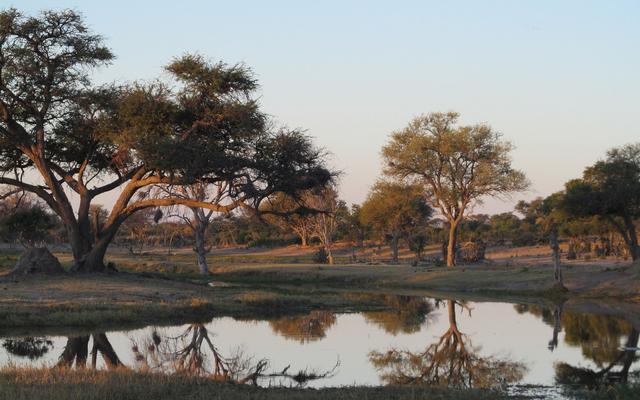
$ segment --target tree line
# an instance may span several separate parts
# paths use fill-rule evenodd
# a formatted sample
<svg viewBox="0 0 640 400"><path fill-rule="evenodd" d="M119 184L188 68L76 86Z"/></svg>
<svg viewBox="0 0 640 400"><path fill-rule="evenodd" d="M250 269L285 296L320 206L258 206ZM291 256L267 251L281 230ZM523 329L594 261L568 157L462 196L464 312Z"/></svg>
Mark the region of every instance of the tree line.
<svg viewBox="0 0 640 400"><path fill-rule="evenodd" d="M516 206L514 212L488 216L471 214L473 209L488 197L507 198L531 187L524 173L512 167L512 144L488 124L462 125L456 112L424 114L413 119L405 128L392 133L382 151L383 173L362 204L349 206L339 198L338 175L326 162L326 150L319 148L301 131L284 128L261 110L256 94L258 83L248 66L211 61L195 53L174 58L164 67L167 77L145 82L97 85L90 80L92 72L109 64L115 58L101 36L92 32L78 13L69 10L45 11L32 17L11 8L0 13L0 183L7 187L2 203L2 236L31 246L53 235L70 246L73 256L72 271L106 271L104 257L113 241L131 246L157 236L166 244L192 242L201 272L207 273L206 255L213 245L287 243L295 238L303 247L313 240L322 245L318 260L334 263L335 241L349 241L355 249L373 241L390 245L393 262L398 260L400 246L407 246L419 261L427 244L443 244L442 258L449 268L456 265L467 242L485 245L548 243L553 251L557 280L561 283L559 240L569 237L571 254L596 246L602 255L617 254L637 260L640 255L635 223L640 211L640 144L632 144L610 150L603 159L585 169L583 176L567 183L563 191ZM110 193L116 200L108 210L95 200Z"/></svg>

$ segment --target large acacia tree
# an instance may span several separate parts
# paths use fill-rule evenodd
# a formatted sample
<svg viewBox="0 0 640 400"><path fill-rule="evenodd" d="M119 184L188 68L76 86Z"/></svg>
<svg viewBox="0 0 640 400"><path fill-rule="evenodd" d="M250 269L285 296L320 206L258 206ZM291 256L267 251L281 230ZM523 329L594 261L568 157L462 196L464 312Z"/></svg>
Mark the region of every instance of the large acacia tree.
<svg viewBox="0 0 640 400"><path fill-rule="evenodd" d="M510 153L513 147L509 142L502 140L501 135L486 124L466 126L457 126L458 113L433 113L417 117L405 128L392 134L390 142L383 148L382 153L386 164L385 173L389 176L422 184L431 206L440 211L449 223L449 231L447 249L447 266L452 267L456 261L455 254L458 229L465 216L466 211L487 196L500 196L526 189L529 184L523 173L511 167Z"/></svg>
<svg viewBox="0 0 640 400"><path fill-rule="evenodd" d="M278 191L294 194L298 191L326 183L333 176L322 164L322 155L302 133L273 129L253 96L258 85L248 69L240 65L212 64L198 56L187 55L173 61L165 68L173 82L95 87L88 78L93 69L108 63L114 58L100 36L92 33L78 14L72 11L49 11L30 17L10 8L0 14L0 182L36 194L59 216L66 229L74 260L73 271L100 271L105 269L104 254L122 222L137 211L153 207L180 205L227 212L239 207L257 207L264 198ZM224 182L228 195L222 203L213 203L177 196L152 197L151 186L177 187L199 182L213 184ZM113 192L117 200L98 232L91 233L90 209L95 197Z"/></svg>

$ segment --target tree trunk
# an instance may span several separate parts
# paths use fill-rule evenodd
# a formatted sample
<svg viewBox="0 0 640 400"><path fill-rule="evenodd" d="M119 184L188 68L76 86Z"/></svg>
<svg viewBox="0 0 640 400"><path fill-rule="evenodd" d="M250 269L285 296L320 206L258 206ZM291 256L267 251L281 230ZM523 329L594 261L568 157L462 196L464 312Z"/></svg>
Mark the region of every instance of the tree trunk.
<svg viewBox="0 0 640 400"><path fill-rule="evenodd" d="M640 259L640 252L637 235L636 228L632 218L628 216L624 217L625 228L627 232L628 241L627 244L629 248L630 255L633 261Z"/></svg>
<svg viewBox="0 0 640 400"><path fill-rule="evenodd" d="M197 221L194 221L196 225L194 231L195 238L195 242L194 251L196 252L199 271L201 275L208 275L210 274L207 263L206 256L207 252L205 238L206 226L202 226L203 224ZM194 218L197 219L197 217Z"/></svg>
<svg viewBox="0 0 640 400"><path fill-rule="evenodd" d="M561 333L562 323L561 325L562 320L563 304L559 304L559 305L555 307L553 314L554 318L554 325L552 339L549 341L548 346L549 350L553 351L558 345L558 338L560 331Z"/></svg>
<svg viewBox="0 0 640 400"><path fill-rule="evenodd" d="M557 227L552 227L550 234L550 244L552 251L553 255L554 269L554 279L556 284L563 285L563 279L561 267L560 250L558 239L558 232Z"/></svg>
<svg viewBox="0 0 640 400"><path fill-rule="evenodd" d="M450 329L453 332L459 333L456 317L455 308L455 301L453 300L447 300L448 316L449 321Z"/></svg>
<svg viewBox="0 0 640 400"><path fill-rule="evenodd" d="M88 354L88 346L89 336L69 337L57 364L58 367L72 368L75 363L76 368L85 368Z"/></svg>
<svg viewBox="0 0 640 400"><path fill-rule="evenodd" d="M308 247L308 239L306 234L301 234L300 237L301 243L301 247Z"/></svg>
<svg viewBox="0 0 640 400"><path fill-rule="evenodd" d="M105 333L97 333L92 335L93 341L93 346L92 355L95 359L95 355L98 351L102 356L108 369L113 369L119 367L123 365L112 346L107 337Z"/></svg>
<svg viewBox="0 0 640 400"><path fill-rule="evenodd" d="M448 240L447 251L447 267L454 267L456 264L456 255L457 235L458 221L450 221L450 227Z"/></svg>
<svg viewBox="0 0 640 400"><path fill-rule="evenodd" d="M333 265L334 265L334 258L332 252L331 246L325 246L325 249L327 253L328 264Z"/></svg>
<svg viewBox="0 0 640 400"><path fill-rule="evenodd" d="M620 373L621 377L621 383L627 383L630 368L636 358L636 349L638 345L640 334L635 328L632 328L631 332L628 337L625 346L625 350L623 358L623 365L622 369Z"/></svg>
<svg viewBox="0 0 640 400"><path fill-rule="evenodd" d="M206 249L205 245L204 232L199 228L195 230L195 245L194 249L197 255L197 259L199 270L201 274L205 275L209 273L208 267L206 259Z"/></svg>
<svg viewBox="0 0 640 400"><path fill-rule="evenodd" d="M392 261L397 263L398 261L398 253L399 235L397 232L393 232L392 235L391 245L392 253Z"/></svg>
<svg viewBox="0 0 640 400"><path fill-rule="evenodd" d="M75 259L70 271L75 272L89 273L98 272L107 272L108 269L104 262L104 258L108 247L112 239L103 238L88 251L78 259Z"/></svg>

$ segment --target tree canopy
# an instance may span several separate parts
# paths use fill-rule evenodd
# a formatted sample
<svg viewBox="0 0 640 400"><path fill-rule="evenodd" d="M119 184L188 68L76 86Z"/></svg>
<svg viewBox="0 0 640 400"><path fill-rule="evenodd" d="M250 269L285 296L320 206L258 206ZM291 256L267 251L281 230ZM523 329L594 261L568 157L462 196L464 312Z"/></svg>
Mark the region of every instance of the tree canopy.
<svg viewBox="0 0 640 400"><path fill-rule="evenodd" d="M485 124L462 126L457 125L459 114L452 112L447 113L433 113L417 117L404 129L393 133L390 142L381 150L385 163L385 174L392 177L411 181L423 186L430 205L437 210L448 220L450 228L447 266L455 265L455 249L458 227L468 209L482 200L486 196L501 196L527 189L529 183L524 174L511 166L510 152L514 147L508 142L503 140L500 134Z"/></svg>
<svg viewBox="0 0 640 400"><path fill-rule="evenodd" d="M0 182L34 193L47 203L64 224L73 250L74 270L102 270L105 251L121 224L136 211L147 208L180 204L225 212L244 206L255 207L266 197L280 191L293 195L298 191L327 183L334 175L323 165L323 155L301 131L277 129L260 110L255 95L257 81L246 66L210 62L200 55L185 55L174 60L165 68L173 82L152 81L148 83L96 86L89 80L92 69L108 64L113 58L102 37L91 32L80 15L73 11L46 11L37 16L25 16L13 8L0 13ZM209 203L177 196L152 197L148 189L153 186L178 187L196 182L215 183L224 182L228 200L222 204ZM96 238L90 232L89 208L96 196L118 189L120 194ZM79 199L75 209L73 199Z"/></svg>
<svg viewBox="0 0 640 400"><path fill-rule="evenodd" d="M372 226L377 232L390 237L394 262L398 260L398 240L402 237L408 241L420 228L424 228L432 214L432 210L426 202L422 188L418 185L410 185L401 183L382 181L378 181L371 190L360 211L360 217L363 224Z"/></svg>
<svg viewBox="0 0 640 400"><path fill-rule="evenodd" d="M560 206L573 217L601 216L610 222L622 236L629 249L630 254L633 260L640 259L640 252L634 219L640 217L640 144L632 144L609 150L606 158L585 169L582 178L570 181L566 184L564 200Z"/></svg>

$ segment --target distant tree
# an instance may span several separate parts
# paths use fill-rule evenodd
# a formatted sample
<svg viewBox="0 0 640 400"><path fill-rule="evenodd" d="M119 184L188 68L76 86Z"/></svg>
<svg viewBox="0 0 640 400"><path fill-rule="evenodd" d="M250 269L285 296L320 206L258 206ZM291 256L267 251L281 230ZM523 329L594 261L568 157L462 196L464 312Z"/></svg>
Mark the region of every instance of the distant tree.
<svg viewBox="0 0 640 400"><path fill-rule="evenodd" d="M458 241L477 242L485 241L489 235L492 228L490 224L490 216L486 214L473 214L465 218L460 224L458 231Z"/></svg>
<svg viewBox="0 0 640 400"><path fill-rule="evenodd" d="M313 195L310 191L299 195L299 199L294 198L283 193L278 193L266 200L262 205L261 210L264 214L264 219L276 226L284 232L292 232L300 239L301 247L307 247L313 233L312 219L307 214L295 212L308 197Z"/></svg>
<svg viewBox="0 0 640 400"><path fill-rule="evenodd" d="M150 227L157 215L157 210L145 209L133 214L122 226L121 235L126 236L129 244L129 249L131 253L134 253L134 246L137 246L137 253L142 255L145 244L149 241L150 237L149 238Z"/></svg>
<svg viewBox="0 0 640 400"><path fill-rule="evenodd" d="M356 249L364 246L364 242L370 232L371 228L369 225L363 223L361 215L362 213L362 209L360 205L356 204L352 204L352 205L344 219L344 237L351 243L352 251L352 260L356 262Z"/></svg>
<svg viewBox="0 0 640 400"><path fill-rule="evenodd" d="M487 196L497 197L524 190L529 186L523 173L512 168L510 156L513 145L501 139L501 135L487 125L456 126L459 114L451 113L434 113L417 117L403 130L393 133L390 142L383 149L383 156L386 164L385 173L389 176L401 179L408 179L423 186L431 206L439 210L449 223L449 229L447 255L447 266L454 267L458 227L465 217L467 210Z"/></svg>
<svg viewBox="0 0 640 400"><path fill-rule="evenodd" d="M563 276L561 266L561 259L559 239L559 232L562 226L567 220L567 216L560 207L564 196L563 192L557 192L543 199L541 198L536 199L529 203L523 202L518 203L517 208L525 217L530 219L535 218L535 222L541 229L544 234L548 236L549 245L552 251L552 256L554 268L554 280L557 285L564 287Z"/></svg>
<svg viewBox="0 0 640 400"><path fill-rule="evenodd" d="M361 208L361 219L363 224L370 225L382 235L387 235L391 238L390 242L393 261L398 261L399 240L404 236L410 244L412 238L416 240L414 248L418 254L422 250L417 237L420 230L424 228L432 214L432 210L426 203L423 190L420 186L382 181L378 181L371 190Z"/></svg>
<svg viewBox="0 0 640 400"><path fill-rule="evenodd" d="M313 236L319 240L326 255L329 264L334 264L334 257L333 253L334 241L334 236L341 223L341 219L344 218L347 207L345 203L338 198L337 190L333 187L327 187L308 195L305 199L305 207L312 211L308 217L311 222L311 231Z"/></svg>
<svg viewBox="0 0 640 400"><path fill-rule="evenodd" d="M211 245L207 245L210 224L214 216L214 210L197 207L185 207L179 206L173 208L167 218L178 218L192 232L194 239L193 251L196 253L198 269L201 275L209 275L209 271L206 256L211 251ZM158 188L158 197L168 197L166 198L178 197L202 203L208 203L223 206L226 202L231 201L227 185L227 182L219 182L214 185L203 182L200 182L188 185L166 188L162 186Z"/></svg>
<svg viewBox="0 0 640 400"><path fill-rule="evenodd" d="M518 243L519 235L523 230L522 224L519 218L510 212L501 213L492 215L489 220L490 229L488 235L495 241L502 244L509 242L512 244Z"/></svg>
<svg viewBox="0 0 640 400"><path fill-rule="evenodd" d="M640 259L640 251L634 219L640 217L640 143L628 145L608 151L606 158L585 169L582 178L568 182L565 187L565 196L561 207L571 215L575 217L600 216L606 219L622 236L628 248L630 256L634 261Z"/></svg>

